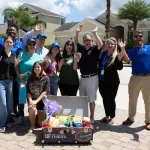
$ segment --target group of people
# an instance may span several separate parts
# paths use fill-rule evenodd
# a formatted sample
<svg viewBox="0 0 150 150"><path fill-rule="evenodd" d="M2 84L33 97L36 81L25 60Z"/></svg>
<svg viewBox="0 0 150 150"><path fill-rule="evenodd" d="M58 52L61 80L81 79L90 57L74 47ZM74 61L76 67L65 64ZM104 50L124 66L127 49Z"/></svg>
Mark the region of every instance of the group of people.
<svg viewBox="0 0 150 150"><path fill-rule="evenodd" d="M0 39L0 109L0 132L4 132L6 128L10 126L11 118L11 113L18 113L19 116L16 121L17 124L22 124L24 120L24 106L25 102L22 102L21 97L23 91L26 96L28 105L29 117L31 125L29 132L34 131L36 120L36 110L37 112L37 122L39 126L42 126L42 122L44 118L44 107L43 98L47 95L57 95L58 87L62 96L76 96L79 89L80 96L87 96L89 104L91 124L94 124L94 120L95 102L97 98L96 94L98 87L102 98L106 116L100 120L103 123L113 125L115 116L116 106L115 100L120 82L119 76L117 71L123 69L123 60L128 63L132 60L132 75L129 84L129 117L122 123L125 125L133 124L136 111L137 100L140 90L142 91L143 97L145 104L145 110L146 114L145 117L146 129L150 130L150 86L149 82L150 80L150 46L143 45L143 33L137 30L134 37L135 47L129 51L127 55L124 43L119 39L118 41L112 37L106 40L106 49L103 49L103 43L97 32L99 27L96 27L91 31L96 41L96 45L93 41L91 34L85 34L83 37L83 44L79 43L78 38L79 33L82 29L82 25L78 26L76 30L75 42L68 40L65 44L61 55L59 43L55 42L51 44L50 51L43 46L47 37L41 32L41 25L37 25L33 30L26 33L23 38L23 43L16 39L17 26L13 25L10 25L7 30L5 38ZM38 33L36 39L31 38L36 31ZM78 77L77 69L80 69L81 79ZM27 90L20 91L24 84ZM118 45L119 47L122 50L118 50ZM77 49L76 51L75 45Z"/></svg>

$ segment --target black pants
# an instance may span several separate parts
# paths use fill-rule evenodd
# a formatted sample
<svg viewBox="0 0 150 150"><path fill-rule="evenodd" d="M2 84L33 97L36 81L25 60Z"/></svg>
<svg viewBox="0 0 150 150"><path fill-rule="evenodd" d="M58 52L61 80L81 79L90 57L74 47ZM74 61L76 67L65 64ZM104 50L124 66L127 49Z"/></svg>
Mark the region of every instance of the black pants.
<svg viewBox="0 0 150 150"><path fill-rule="evenodd" d="M13 109L14 113L17 113L18 99L18 84L15 80L16 78L15 76L13 79Z"/></svg>
<svg viewBox="0 0 150 150"><path fill-rule="evenodd" d="M115 117L116 105L115 99L116 97L119 85L120 84L105 84L104 81L100 81L99 84L99 90L103 100L103 103L105 111L106 116L111 116L109 117L113 118Z"/></svg>
<svg viewBox="0 0 150 150"><path fill-rule="evenodd" d="M79 85L74 85L60 84L59 82L59 88L62 96L76 96L77 94L77 90L78 92Z"/></svg>

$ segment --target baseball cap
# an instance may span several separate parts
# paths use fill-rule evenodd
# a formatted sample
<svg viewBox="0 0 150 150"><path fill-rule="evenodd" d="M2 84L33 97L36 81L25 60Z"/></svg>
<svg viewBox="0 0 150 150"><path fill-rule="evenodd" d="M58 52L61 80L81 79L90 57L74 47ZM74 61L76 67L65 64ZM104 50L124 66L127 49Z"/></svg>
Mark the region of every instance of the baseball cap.
<svg viewBox="0 0 150 150"><path fill-rule="evenodd" d="M60 47L59 43L55 42L53 44L52 42L51 48L57 47L60 48Z"/></svg>
<svg viewBox="0 0 150 150"><path fill-rule="evenodd" d="M33 38L29 38L27 41L27 43L31 43L32 42L36 43L36 40Z"/></svg>
<svg viewBox="0 0 150 150"><path fill-rule="evenodd" d="M36 38L47 38L43 33L39 33Z"/></svg>

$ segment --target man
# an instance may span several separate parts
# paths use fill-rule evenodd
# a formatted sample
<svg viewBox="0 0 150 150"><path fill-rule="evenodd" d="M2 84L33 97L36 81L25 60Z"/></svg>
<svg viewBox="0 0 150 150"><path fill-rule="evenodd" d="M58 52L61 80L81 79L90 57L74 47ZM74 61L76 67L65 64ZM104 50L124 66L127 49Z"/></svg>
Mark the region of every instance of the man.
<svg viewBox="0 0 150 150"><path fill-rule="evenodd" d="M24 45L20 40L16 39L17 32L18 30L18 26L14 24L10 24L7 29L6 32L7 35L12 36L15 40L13 47L12 46L11 51L15 53L16 55L17 56L21 50L24 50ZM14 87L12 88L16 90L13 90L13 111L14 114L18 114L17 113L18 97L17 84L15 81L16 76L14 76L13 86ZM0 50L3 50L4 48L4 38L0 38Z"/></svg>
<svg viewBox="0 0 150 150"><path fill-rule="evenodd" d="M48 49L44 47L45 41L47 38L42 32L41 34L42 29L42 25L41 24L37 24L39 25L36 25L34 29L26 33L23 37L23 42L25 46L26 44L26 43L29 38L33 38L33 36L35 33L39 33L36 38L37 46L36 52L44 58L47 54L49 51Z"/></svg>
<svg viewBox="0 0 150 150"><path fill-rule="evenodd" d="M142 93L145 105L145 120L146 126L144 127L148 130L150 130L150 45L144 45L143 42L144 38L143 37L143 32L139 31L136 31L134 36L135 46L135 47L128 51L128 57L125 52L124 56L124 60L127 62L133 61L132 62L132 75L130 79L128 87L129 97L129 115L127 119L122 123L125 125L129 125L133 123L134 123L134 119L136 112L137 101L139 94L140 90Z"/></svg>
<svg viewBox="0 0 150 150"><path fill-rule="evenodd" d="M79 33L82 29L82 25L80 25L76 30L75 44L77 45L77 49L81 54L81 58L79 62L79 66L81 74L80 89L79 87L80 92L80 96L88 96L88 99L90 111L90 115L91 123L94 124L94 115L95 107L96 95L98 87L98 83L97 64L100 51L101 48L103 44L100 38L97 33L98 28L97 27L92 30L92 32L96 40L97 45L93 45L93 41L90 35L89 34L85 34L83 37L83 45L78 42L78 35Z"/></svg>

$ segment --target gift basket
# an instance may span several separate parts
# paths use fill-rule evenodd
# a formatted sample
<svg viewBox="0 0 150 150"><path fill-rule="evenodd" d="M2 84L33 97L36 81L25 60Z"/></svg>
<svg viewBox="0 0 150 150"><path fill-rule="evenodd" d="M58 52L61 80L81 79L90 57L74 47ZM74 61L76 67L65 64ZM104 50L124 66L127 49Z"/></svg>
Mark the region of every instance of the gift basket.
<svg viewBox="0 0 150 150"><path fill-rule="evenodd" d="M93 138L93 127L88 116L88 106L87 97L71 96L47 96L43 101L45 105L46 117L44 121L43 120L42 139L41 143L91 143L91 142Z"/></svg>

